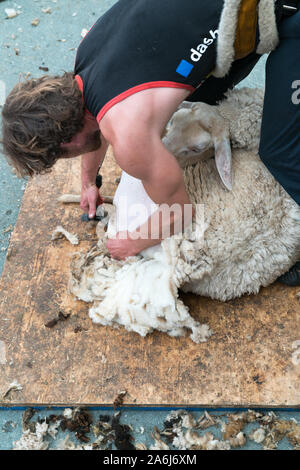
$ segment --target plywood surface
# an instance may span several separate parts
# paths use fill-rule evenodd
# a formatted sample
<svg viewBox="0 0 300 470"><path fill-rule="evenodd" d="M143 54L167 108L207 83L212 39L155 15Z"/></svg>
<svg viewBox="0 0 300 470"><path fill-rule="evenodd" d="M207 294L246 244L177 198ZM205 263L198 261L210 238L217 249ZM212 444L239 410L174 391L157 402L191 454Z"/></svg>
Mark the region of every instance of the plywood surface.
<svg viewBox="0 0 300 470"><path fill-rule="evenodd" d="M264 406L294 407L300 405L300 366L292 361L293 343L300 339L300 305L296 295L297 289L284 287L278 284L262 290L258 296L250 296L224 303L189 295L181 296L199 322L208 322L215 334L207 342L196 346L189 338L173 338L157 332L145 338L124 330L93 325L87 314L88 304L77 301L67 292L70 254L79 250L85 250L96 242L95 224L80 222L81 209L74 204L65 206L56 202L57 197L62 193L79 191L79 159L59 161L51 174L37 177L27 187L19 217L11 240L10 257L6 262L1 281L0 314L0 396L14 379L23 386L23 391L12 391L3 402L9 405L111 405L120 390L127 390L124 405L183 406ZM110 155L103 170L104 180L103 194L112 195L117 185L113 184L118 171ZM51 232L58 225L63 225L66 229L77 233L81 241L79 246L72 246L65 240L51 241ZM72 314L67 320L47 329L44 325L57 316L59 311Z"/></svg>

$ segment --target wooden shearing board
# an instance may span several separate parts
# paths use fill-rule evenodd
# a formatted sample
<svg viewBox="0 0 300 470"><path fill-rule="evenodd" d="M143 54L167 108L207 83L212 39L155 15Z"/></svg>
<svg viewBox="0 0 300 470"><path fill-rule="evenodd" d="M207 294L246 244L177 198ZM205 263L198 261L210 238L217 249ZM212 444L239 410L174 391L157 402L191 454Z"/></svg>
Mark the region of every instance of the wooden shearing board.
<svg viewBox="0 0 300 470"><path fill-rule="evenodd" d="M36 177L28 184L17 223L11 239L9 254L1 279L0 318L0 395L6 390L9 384L15 380L22 385L23 391L12 391L1 404L14 405L111 405L120 390L128 390L123 404L135 406L272 407L297 407L300 403L300 366L295 359L295 342L300 340L300 303L296 296L297 288L288 288L278 284L262 289L259 295L245 297L225 303L190 295L183 295L184 302L190 307L191 314L201 322L208 322L215 334L205 343L197 345L188 338L171 338L165 334L156 332L144 338L125 330L99 326L92 323L87 314L88 304L75 300L67 291L71 253L86 249L96 242L95 223L80 222L81 210L77 204L65 205L57 203L57 197L63 193L80 192L80 159L60 160L50 174ZM110 154L103 168L103 194L112 195L116 188L115 179L120 173ZM72 246L65 240L51 241L51 233L58 224L77 234L81 240L79 246ZM48 329L44 325L58 315L59 311L72 314L67 320Z"/></svg>

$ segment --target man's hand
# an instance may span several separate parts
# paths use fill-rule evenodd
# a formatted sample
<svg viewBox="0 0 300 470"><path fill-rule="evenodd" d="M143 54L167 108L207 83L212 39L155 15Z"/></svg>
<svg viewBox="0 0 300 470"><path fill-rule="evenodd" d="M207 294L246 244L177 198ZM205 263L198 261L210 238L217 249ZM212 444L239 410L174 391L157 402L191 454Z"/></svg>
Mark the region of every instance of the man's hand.
<svg viewBox="0 0 300 470"><path fill-rule="evenodd" d="M97 207L103 203L103 200L100 195L99 190L95 184L91 184L89 187L85 188L82 189L81 194L81 199L80 206L83 211L89 215L89 218L94 218L96 214L96 211Z"/></svg>
<svg viewBox="0 0 300 470"><path fill-rule="evenodd" d="M130 236L130 232L126 231L122 231L117 233L115 239L108 239L106 245L109 252L112 257L119 260L124 260L130 256L134 256L144 249L143 240L139 239L134 241Z"/></svg>
<svg viewBox="0 0 300 470"><path fill-rule="evenodd" d="M93 218L95 215L97 206L103 203L103 201L99 193L99 190L96 186L95 182L99 167L103 161L107 150L108 144L105 140L103 136L101 136L102 145L98 150L82 155L81 160L81 201L80 206L83 211L89 215L89 218Z"/></svg>

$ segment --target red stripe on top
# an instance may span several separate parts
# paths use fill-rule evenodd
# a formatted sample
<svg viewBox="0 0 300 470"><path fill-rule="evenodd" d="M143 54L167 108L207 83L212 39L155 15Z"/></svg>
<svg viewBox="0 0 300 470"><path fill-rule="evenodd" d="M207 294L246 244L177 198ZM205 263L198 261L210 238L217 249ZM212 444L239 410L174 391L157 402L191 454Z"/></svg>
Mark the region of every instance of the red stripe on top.
<svg viewBox="0 0 300 470"><path fill-rule="evenodd" d="M75 75L75 79L80 90L82 95L83 104L85 105L85 102L84 104L83 87L83 83L82 79L79 75ZM85 110L87 114L91 116L95 119L90 112L86 107L87 106L85 106Z"/></svg>
<svg viewBox="0 0 300 470"><path fill-rule="evenodd" d="M83 100L84 102L83 93L83 83L82 79L79 75L75 75L75 79L81 92Z"/></svg>
<svg viewBox="0 0 300 470"><path fill-rule="evenodd" d="M164 81L156 81L152 82L149 82L133 87L118 95L114 98L108 102L106 104L99 112L96 117L98 124L107 111L119 102L132 95L140 91L152 88L162 87L166 87L186 89L192 92L196 89L193 86L179 83L178 82Z"/></svg>

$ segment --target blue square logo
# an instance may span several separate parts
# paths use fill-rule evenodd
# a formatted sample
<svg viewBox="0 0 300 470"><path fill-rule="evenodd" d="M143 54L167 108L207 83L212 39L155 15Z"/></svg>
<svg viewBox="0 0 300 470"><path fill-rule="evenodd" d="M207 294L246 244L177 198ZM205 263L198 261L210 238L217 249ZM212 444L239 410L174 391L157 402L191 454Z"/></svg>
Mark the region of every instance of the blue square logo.
<svg viewBox="0 0 300 470"><path fill-rule="evenodd" d="M178 66L176 70L176 72L185 77L189 77L188 76L194 67L195 66L191 64L185 60L182 60Z"/></svg>

